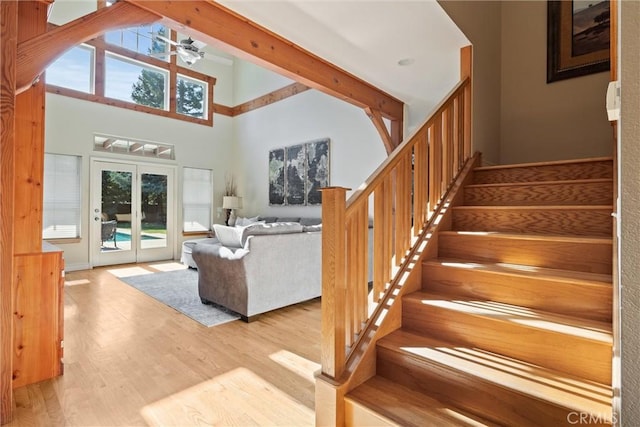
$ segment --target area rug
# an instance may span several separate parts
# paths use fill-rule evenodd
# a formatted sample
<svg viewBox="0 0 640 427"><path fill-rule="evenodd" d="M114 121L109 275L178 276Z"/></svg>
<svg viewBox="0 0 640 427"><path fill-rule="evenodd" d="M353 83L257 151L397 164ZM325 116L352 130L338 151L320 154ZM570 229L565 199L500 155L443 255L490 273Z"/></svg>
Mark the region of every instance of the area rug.
<svg viewBox="0 0 640 427"><path fill-rule="evenodd" d="M198 294L198 274L196 270L189 269L174 271L153 273L118 278L122 281L180 312L205 326L209 327L218 325L239 319L240 315L222 306L214 304L210 305L202 304Z"/></svg>

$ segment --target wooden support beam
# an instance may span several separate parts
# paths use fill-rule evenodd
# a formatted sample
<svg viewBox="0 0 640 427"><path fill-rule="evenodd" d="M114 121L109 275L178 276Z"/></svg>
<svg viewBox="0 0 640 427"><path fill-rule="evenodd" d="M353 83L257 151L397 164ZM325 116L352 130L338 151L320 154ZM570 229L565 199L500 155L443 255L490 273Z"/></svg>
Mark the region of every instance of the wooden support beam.
<svg viewBox="0 0 640 427"><path fill-rule="evenodd" d="M43 71L65 51L78 44L94 38L108 30L150 24L161 19L158 15L125 2L119 2L110 7L101 9L57 28L37 36L26 39L18 44L17 65L17 92L20 93L29 88Z"/></svg>
<svg viewBox="0 0 640 427"><path fill-rule="evenodd" d="M0 424L5 424L12 420L13 412L12 370L13 330L13 318L12 314L14 257L13 203L14 199L15 145L15 94L16 72L15 62L17 49L18 2L2 0L0 4Z"/></svg>
<svg viewBox="0 0 640 427"><path fill-rule="evenodd" d="M388 155L396 148L400 141L394 141L391 136L391 135L384 122L382 115L380 111L369 108L364 108L367 115L372 121L376 129L380 135L387 153Z"/></svg>
<svg viewBox="0 0 640 427"><path fill-rule="evenodd" d="M165 25L187 31L195 38L219 49L224 50L276 72L310 87L339 98L362 108L378 109L385 118L400 120L403 114L403 103L380 90L251 21L214 2L201 0L197 1L169 1L125 0L155 14L165 17L162 21Z"/></svg>
<svg viewBox="0 0 640 427"><path fill-rule="evenodd" d="M269 105L310 89L308 86L296 82L262 96L250 101L238 105L233 108L233 115L235 116Z"/></svg>

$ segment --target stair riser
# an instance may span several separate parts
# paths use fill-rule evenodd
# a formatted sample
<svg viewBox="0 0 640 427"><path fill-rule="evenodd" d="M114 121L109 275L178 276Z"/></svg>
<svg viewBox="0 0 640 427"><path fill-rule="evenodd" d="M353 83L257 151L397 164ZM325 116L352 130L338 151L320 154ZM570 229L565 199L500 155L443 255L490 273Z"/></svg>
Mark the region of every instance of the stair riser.
<svg viewBox="0 0 640 427"><path fill-rule="evenodd" d="M536 327L536 319L532 318L527 324L510 322L508 312L504 317L499 319L471 314L432 305L421 304L421 302L404 298L402 322L403 328L433 337L479 348L504 355L548 368L557 370L602 383L608 384L611 380L611 344L604 343L554 331L544 330Z"/></svg>
<svg viewBox="0 0 640 427"><path fill-rule="evenodd" d="M588 179L611 179L613 176L613 164L611 160L604 160L600 161L585 162L566 164L546 165L525 167L513 167L482 169L474 170L474 183L479 184L542 181L554 181Z"/></svg>
<svg viewBox="0 0 640 427"><path fill-rule="evenodd" d="M448 234L440 233L438 237L438 257L498 262L568 270L572 270L603 274L612 274L612 244L607 242L598 242L577 244L569 241L553 241L518 239L508 239L487 235L476 235Z"/></svg>
<svg viewBox="0 0 640 427"><path fill-rule="evenodd" d="M451 267L429 263L423 265L423 290L430 292L493 301L594 320L611 322L612 310L612 288L610 284L586 284L567 281L497 273L490 271Z"/></svg>
<svg viewBox="0 0 640 427"><path fill-rule="evenodd" d="M444 403L461 408L478 416L503 425L538 427L542 425L557 426L570 425L567 419L570 409L545 402L486 381L475 378L464 372L457 371L454 366L445 366L415 359L378 346L377 355L377 374L430 395Z"/></svg>
<svg viewBox="0 0 640 427"><path fill-rule="evenodd" d="M491 186L474 186L466 187L464 191L464 204L471 206L526 206L559 205L613 205L613 188L611 180L584 183L534 184Z"/></svg>
<svg viewBox="0 0 640 427"><path fill-rule="evenodd" d="M453 209L453 229L461 231L490 231L537 234L572 235L610 237L612 233L613 222L610 209L587 210L573 209L516 209L504 208L465 207Z"/></svg>

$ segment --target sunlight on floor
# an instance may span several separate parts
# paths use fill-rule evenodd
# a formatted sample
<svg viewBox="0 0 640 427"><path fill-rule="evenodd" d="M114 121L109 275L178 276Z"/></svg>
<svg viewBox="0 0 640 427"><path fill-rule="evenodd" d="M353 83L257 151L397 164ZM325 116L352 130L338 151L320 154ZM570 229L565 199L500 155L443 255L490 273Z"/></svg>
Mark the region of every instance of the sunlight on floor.
<svg viewBox="0 0 640 427"><path fill-rule="evenodd" d="M269 358L280 365L284 367L315 384L315 372L321 369L321 365L286 350L281 350L270 355Z"/></svg>
<svg viewBox="0 0 640 427"><path fill-rule="evenodd" d="M110 273L117 277L126 277L139 275L146 274L153 274L154 272L141 267L126 267L124 268L112 269L106 270Z"/></svg>
<svg viewBox="0 0 640 427"><path fill-rule="evenodd" d="M78 279L80 280L75 280L65 281L65 286L74 286L88 284L91 282L87 279Z"/></svg>
<svg viewBox="0 0 640 427"><path fill-rule="evenodd" d="M188 266L178 262L163 262L165 263L154 264L150 264L149 266L160 271L165 272L171 271L184 270L188 268Z"/></svg>
<svg viewBox="0 0 640 427"><path fill-rule="evenodd" d="M146 406L141 409L141 415L150 426L186 425L194 426L239 426L252 425L311 426L315 424L314 410L303 405L287 394L246 368L238 368L201 383Z"/></svg>

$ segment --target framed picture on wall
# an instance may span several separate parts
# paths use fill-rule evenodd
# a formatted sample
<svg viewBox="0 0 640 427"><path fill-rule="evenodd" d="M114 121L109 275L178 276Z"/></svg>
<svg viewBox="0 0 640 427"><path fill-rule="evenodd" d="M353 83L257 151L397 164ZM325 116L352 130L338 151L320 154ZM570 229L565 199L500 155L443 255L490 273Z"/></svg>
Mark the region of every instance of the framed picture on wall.
<svg viewBox="0 0 640 427"><path fill-rule="evenodd" d="M610 56L610 9L609 0L600 1L596 0L565 0L561 1L547 1L547 83L609 70L610 64L609 60Z"/></svg>
<svg viewBox="0 0 640 427"><path fill-rule="evenodd" d="M284 205L285 199L285 164L284 160L285 156L285 148L280 148L269 151L269 205Z"/></svg>
<svg viewBox="0 0 640 427"><path fill-rule="evenodd" d="M329 166L330 160L330 138L324 138L304 143L271 150L269 152L269 205L280 205L295 206L318 205L322 204L321 192L322 188L329 186L330 174Z"/></svg>

